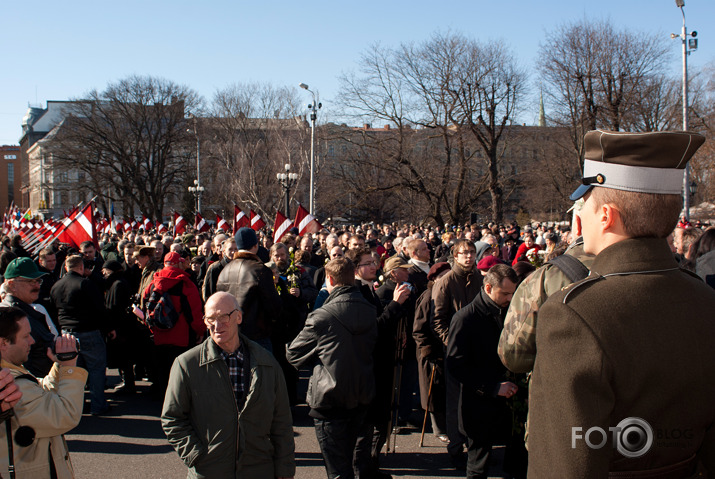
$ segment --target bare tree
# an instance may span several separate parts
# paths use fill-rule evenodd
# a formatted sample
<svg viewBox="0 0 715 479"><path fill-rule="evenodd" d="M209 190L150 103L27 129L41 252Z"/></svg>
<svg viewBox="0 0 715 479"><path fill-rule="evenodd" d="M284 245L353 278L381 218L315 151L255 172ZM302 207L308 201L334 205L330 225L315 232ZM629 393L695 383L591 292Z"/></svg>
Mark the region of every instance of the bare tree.
<svg viewBox="0 0 715 479"><path fill-rule="evenodd" d="M309 137L308 125L300 115L300 106L295 89L264 84L235 84L218 91L214 96L209 115L204 120L201 134L206 145L207 154L215 167L211 170L213 188L216 201L228 208L233 202L252 207L266 217L274 215L274 209L279 208L283 194L275 176L288 163L300 179L293 191L293 198L308 188L301 188L307 168L309 145L305 143Z"/></svg>
<svg viewBox="0 0 715 479"><path fill-rule="evenodd" d="M346 115L366 123L384 122L394 127L389 134L365 129L362 146L380 149L381 155L366 155L355 168L363 167L371 156L380 157L379 167L385 172L385 179L368 187L367 193L379 191L411 192L427 206L427 215L441 225L448 219L452 222L464 221L486 191L491 193L492 217L501 219L503 195L499 179L500 142L506 125L511 122L516 101L523 90L524 76L504 49L495 44L482 45L461 35L437 35L420 45L406 44L395 50L375 45L362 56L359 74L347 74L342 77L341 100ZM480 156L486 164L486 171L481 171L477 166Z"/></svg>
<svg viewBox="0 0 715 479"><path fill-rule="evenodd" d="M148 217L162 219L166 199L178 197L186 186L190 138L187 134L186 112L196 111L201 105L200 97L188 88L163 79L148 77L133 76L111 84L102 92L94 90L88 93L86 98L74 101L68 111L68 115L53 141L53 153L59 167L84 171L92 180L100 198L122 204L125 214L133 215L135 206Z"/></svg>
<svg viewBox="0 0 715 479"><path fill-rule="evenodd" d="M550 120L558 125L568 127L579 168L583 168L583 136L589 130L600 128L619 131L623 128L648 128L661 125L661 119L645 118L635 112L643 99L652 97L655 92L662 95L667 92L662 88L654 88L654 82L666 79L662 74L667 60L669 50L663 36L628 30L616 31L609 22L583 20L560 26L549 34L541 46L537 64L546 93L554 110ZM662 98L649 100L654 104Z"/></svg>

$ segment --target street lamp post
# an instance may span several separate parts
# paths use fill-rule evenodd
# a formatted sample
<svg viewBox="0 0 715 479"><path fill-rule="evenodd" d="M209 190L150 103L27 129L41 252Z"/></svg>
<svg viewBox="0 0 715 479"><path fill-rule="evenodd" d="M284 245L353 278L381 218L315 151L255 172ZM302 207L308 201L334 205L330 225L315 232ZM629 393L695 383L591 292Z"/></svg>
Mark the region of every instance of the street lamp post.
<svg viewBox="0 0 715 479"><path fill-rule="evenodd" d="M201 209L201 197L205 189L201 184L200 177L200 140L197 128L197 118L193 115L189 113L187 118L193 119L194 123L193 133L195 134L196 140L197 162L196 178L194 181L194 186L189 186L187 190L196 196L196 213L200 215ZM192 129L187 129L187 132L192 132Z"/></svg>
<svg viewBox="0 0 715 479"><path fill-rule="evenodd" d="M308 105L308 109L312 111L310 116L311 122L311 143L310 166L310 183L309 208L311 216L315 214L315 192L314 181L315 159L315 132L317 116L317 111L322 107L322 103L317 101L315 93L309 89L308 85L304 83L300 83L299 86L312 94L313 98L313 103Z"/></svg>
<svg viewBox="0 0 715 479"><path fill-rule="evenodd" d="M681 33L680 35L673 33L671 35L671 39L680 38L682 43L683 66L682 67L682 87L683 119L683 130L688 131L688 81L687 58L691 50L697 50L696 30L688 34L686 24L684 9L684 0L675 0L676 5L681 11L683 21ZM691 197L689 189L690 185L690 166L686 163L683 182L684 206L686 220L690 221L690 201ZM692 39L687 38L691 35Z"/></svg>
<svg viewBox="0 0 715 479"><path fill-rule="evenodd" d="M204 187L199 184L199 179L194 180L194 186L189 186L188 191L192 193L195 197L196 201L196 213L200 214L201 204L201 197L205 189Z"/></svg>
<svg viewBox="0 0 715 479"><path fill-rule="evenodd" d="M285 207L286 217L290 218L290 189L294 186L299 176L295 173L290 172L290 164L286 163L284 166L285 170L285 173L277 173L276 176L281 186L283 187L285 196Z"/></svg>

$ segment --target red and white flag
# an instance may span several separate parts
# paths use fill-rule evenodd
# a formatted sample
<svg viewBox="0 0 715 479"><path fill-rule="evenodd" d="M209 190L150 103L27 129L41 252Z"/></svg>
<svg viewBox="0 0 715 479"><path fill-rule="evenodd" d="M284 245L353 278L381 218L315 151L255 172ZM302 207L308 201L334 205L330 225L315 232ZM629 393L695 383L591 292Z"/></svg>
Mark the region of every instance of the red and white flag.
<svg viewBox="0 0 715 479"><path fill-rule="evenodd" d="M307 233L316 233L322 229L322 225L318 222L316 218L307 211L303 206L299 204L294 224L298 230L300 235L302 236Z"/></svg>
<svg viewBox="0 0 715 479"><path fill-rule="evenodd" d="M175 212L174 215L174 235L176 236L183 235L187 228L188 224L186 220L179 214Z"/></svg>
<svg viewBox="0 0 715 479"><path fill-rule="evenodd" d="M242 210L236 205L234 205L234 221L233 232L234 236L241 227L246 227L250 226L250 220Z"/></svg>
<svg viewBox="0 0 715 479"><path fill-rule="evenodd" d="M251 208L250 213L250 224L251 228L257 231L266 226L266 224L262 217L256 213Z"/></svg>
<svg viewBox="0 0 715 479"><path fill-rule="evenodd" d="M148 231L152 229L153 228L153 224L151 220L145 216L143 215L142 214L143 219L142 224L145 231Z"/></svg>
<svg viewBox="0 0 715 479"><path fill-rule="evenodd" d="M229 226L227 222L220 216L217 213L216 218L216 229L218 230L222 230L226 232L229 231Z"/></svg>
<svg viewBox="0 0 715 479"><path fill-rule="evenodd" d="M277 211L275 223L274 228L274 243L278 243L282 238L290 229L294 223L287 218L279 211Z"/></svg>
<svg viewBox="0 0 715 479"><path fill-rule="evenodd" d="M68 243L77 248L83 241L92 241L97 246L95 225L93 217L93 203L89 202L82 210L77 212L76 216L70 220L57 236L60 242Z"/></svg>
<svg viewBox="0 0 715 479"><path fill-rule="evenodd" d="M167 231L167 227L162 223L159 223L157 226L157 234L162 234Z"/></svg>
<svg viewBox="0 0 715 479"><path fill-rule="evenodd" d="M209 230L210 226L205 220L202 216L201 214L197 213L195 219L195 223L194 227L197 232L205 232Z"/></svg>

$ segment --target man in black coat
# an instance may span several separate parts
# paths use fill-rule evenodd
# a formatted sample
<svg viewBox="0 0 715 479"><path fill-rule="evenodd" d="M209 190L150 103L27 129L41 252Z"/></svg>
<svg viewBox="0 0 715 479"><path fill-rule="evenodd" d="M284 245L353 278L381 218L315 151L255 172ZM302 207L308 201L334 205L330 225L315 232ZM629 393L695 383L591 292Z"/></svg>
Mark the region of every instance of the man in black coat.
<svg viewBox="0 0 715 479"><path fill-rule="evenodd" d="M106 345L104 339L105 334L112 340L116 335L114 326L107 317L102 294L93 280L84 277L85 272L84 259L81 255L68 256L65 262L66 273L51 290L51 296L58 311L58 318L62 331L71 332L81 343L79 363L88 370L91 401L91 414L96 415L103 414L110 408L105 399L104 390L106 378Z"/></svg>
<svg viewBox="0 0 715 479"><path fill-rule="evenodd" d="M517 285L517 276L513 269L507 265L499 264L491 268L485 277L482 289L472 302L455 314L450 325L446 362L447 369L460 384L459 430L467 437L467 478L487 478L489 460L494 439L510 430L511 424L502 420L506 417L506 403L503 399L512 397L518 389L514 383L505 380L506 370L497 353L497 347L507 309Z"/></svg>
<svg viewBox="0 0 715 479"><path fill-rule="evenodd" d="M377 277L377 264L367 247L347 251L346 255L355 265L355 275L356 283L364 297L376 307L377 313L378 336L374 356L376 395L370 406L367 417L360 432L355 450L357 477L370 477L387 478L391 476L379 471L379 454L388 437L393 381L393 373L396 360L394 352L399 318L404 314L403 305L411 295L407 285L403 284L395 287L392 299L384 304L375 292L373 285Z"/></svg>
<svg viewBox="0 0 715 479"><path fill-rule="evenodd" d="M316 433L329 477L353 477L353 454L359 429L365 420L367 409L375 394L373 366L373 352L378 335L375 307L364 298L354 283L354 264L346 258L337 258L326 265L329 296L322 307L309 314L304 328L288 347L287 358L296 368L302 366L314 366L307 398L316 427Z"/></svg>
<svg viewBox="0 0 715 479"><path fill-rule="evenodd" d="M132 394L136 392L133 366L135 362L137 350L141 348L140 339L142 334L141 325L134 314L129 311L134 296L126 277L126 272L120 262L115 260L109 260L104 263L102 270L108 288L105 298L105 306L111 322L115 327L116 337L107 344L108 363L110 368L117 367L124 381L114 389L115 394Z"/></svg>
<svg viewBox="0 0 715 479"><path fill-rule="evenodd" d="M398 414L393 428L393 432L399 432L401 428L406 427L414 406L414 400L418 392L418 375L415 344L412 334L416 300L422 292L416 290L415 286L409 282L411 266L398 256L386 260L384 267L385 282L379 287L376 293L384 307L393 300L395 290L398 285L410 284L411 293L407 301L402 304L402 309L395 332L395 340L390 344L384 344L385 356L389 352L397 361L399 371L395 379L400 378L400 385L392 384L396 395L399 390L399 397L395 396L395 401L399 406ZM419 421L413 421L416 425Z"/></svg>

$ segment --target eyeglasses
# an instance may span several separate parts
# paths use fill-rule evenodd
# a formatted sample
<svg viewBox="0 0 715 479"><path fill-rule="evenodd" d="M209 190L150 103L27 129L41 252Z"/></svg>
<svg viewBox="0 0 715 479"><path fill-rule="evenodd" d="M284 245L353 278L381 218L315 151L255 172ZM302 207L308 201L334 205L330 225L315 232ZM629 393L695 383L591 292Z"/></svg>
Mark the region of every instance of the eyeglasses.
<svg viewBox="0 0 715 479"><path fill-rule="evenodd" d="M29 283L42 284L43 280L42 278L31 279L29 278L21 278L17 277L19 278L14 278L14 281L25 283Z"/></svg>
<svg viewBox="0 0 715 479"><path fill-rule="evenodd" d="M231 311L232 312L211 317L204 316L204 321L213 326L217 324L217 323L221 323L226 324L230 322L230 319L233 313L239 311L237 308Z"/></svg>
<svg viewBox="0 0 715 479"><path fill-rule="evenodd" d="M457 252L457 255L468 256L475 256L476 254L476 252L472 250L467 250L469 251L461 251Z"/></svg>

